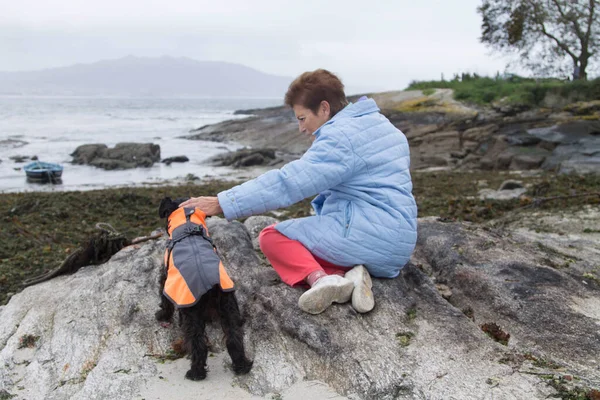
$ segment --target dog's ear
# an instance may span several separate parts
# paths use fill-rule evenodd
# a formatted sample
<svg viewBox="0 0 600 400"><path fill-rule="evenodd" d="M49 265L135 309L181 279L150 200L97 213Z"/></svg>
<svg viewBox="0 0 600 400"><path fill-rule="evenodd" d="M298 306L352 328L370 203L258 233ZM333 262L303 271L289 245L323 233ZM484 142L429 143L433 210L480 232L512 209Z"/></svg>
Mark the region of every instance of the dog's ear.
<svg viewBox="0 0 600 400"><path fill-rule="evenodd" d="M158 214L160 218L165 218L169 216L178 206L170 197L166 197L161 200L158 210Z"/></svg>

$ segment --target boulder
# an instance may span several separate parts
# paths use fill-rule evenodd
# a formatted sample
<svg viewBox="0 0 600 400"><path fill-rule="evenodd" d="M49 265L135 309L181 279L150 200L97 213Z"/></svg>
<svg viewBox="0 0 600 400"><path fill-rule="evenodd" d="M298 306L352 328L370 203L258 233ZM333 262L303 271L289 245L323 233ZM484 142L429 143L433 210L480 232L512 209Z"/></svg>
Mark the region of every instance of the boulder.
<svg viewBox="0 0 600 400"><path fill-rule="evenodd" d="M160 146L152 143L119 143L113 148L107 149L105 158L121 160L126 162L133 163L137 166L147 167L152 166L154 162L160 162Z"/></svg>
<svg viewBox="0 0 600 400"><path fill-rule="evenodd" d="M499 201L510 200L516 199L521 197L527 190L526 188L518 188L508 189L494 190L487 188L479 190L478 195L481 200L495 200Z"/></svg>
<svg viewBox="0 0 600 400"><path fill-rule="evenodd" d="M523 186L521 181L513 180L507 180L502 182L498 190L494 190L487 188L481 189L478 193L479 198L482 200L510 200L518 198L524 194L528 190Z"/></svg>
<svg viewBox="0 0 600 400"><path fill-rule="evenodd" d="M75 164L90 164L95 158L102 157L105 152L108 148L105 144L85 144L77 147L74 152L70 154L73 158L72 163Z"/></svg>
<svg viewBox="0 0 600 400"><path fill-rule="evenodd" d="M495 168L497 169L504 170L509 168L510 166L515 153L513 149L509 148L501 153L497 156Z"/></svg>
<svg viewBox="0 0 600 400"><path fill-rule="evenodd" d="M529 134L537 137L546 141L562 144L571 144L576 143L583 139L597 138L600 134L600 121L592 121L578 120L563 123L549 127L536 128L528 130Z"/></svg>
<svg viewBox="0 0 600 400"><path fill-rule="evenodd" d="M77 164L84 164L110 170L113 169L126 169L140 167L150 167L156 162L160 162L160 146L152 143L117 143L114 148L109 148L103 144L90 144L79 146L71 155L73 158L72 163Z"/></svg>
<svg viewBox="0 0 600 400"><path fill-rule="evenodd" d="M524 188L524 187L521 181L513 180L507 180L502 182L498 190L502 191L503 190L510 190Z"/></svg>
<svg viewBox="0 0 600 400"><path fill-rule="evenodd" d="M523 170L538 169L542 165L545 160L546 156L537 154L516 154L512 159L510 164L509 169L514 170Z"/></svg>
<svg viewBox="0 0 600 400"><path fill-rule="evenodd" d="M18 155L13 155L15 156L11 156L8 158L16 163L22 163L27 162L31 158L30 156Z"/></svg>
<svg viewBox="0 0 600 400"><path fill-rule="evenodd" d="M576 155L571 157L567 160L562 162L558 171L559 173L572 174L598 174L600 170L600 155L597 155L589 157L589 156Z"/></svg>
<svg viewBox="0 0 600 400"><path fill-rule="evenodd" d="M544 235L534 236L515 231L501 231L466 223L443 223L434 218L419 219L418 242L413 258L396 279L373 279L376 308L368 314L357 314L349 304L334 305L318 316L300 312L296 302L304 289L284 285L270 266L256 252L251 242L272 219L248 220L246 225L213 217L207 220L212 237L237 287L237 296L245 320L246 344L255 366L248 375L234 378L234 385L260 396L280 392L298 381L319 379L351 399L447 398L544 399L557 396L559 388L600 387L600 373L597 356L600 352L600 287L596 269L600 262L599 243L572 237ZM157 306L157 276L165 244L165 239L123 249L104 265L82 268L76 273L24 289L0 309L0 392L21 399L137 399L145 382L158 378L158 364L170 354L171 342L179 336L177 322L164 329L153 319ZM223 355L222 331L211 324L208 331L212 351ZM163 384L189 391L204 384L184 380L183 373ZM227 369L230 362L227 355L222 362Z"/></svg>
<svg viewBox="0 0 600 400"><path fill-rule="evenodd" d="M176 156L163 159L161 162L166 164L169 165L174 162L188 162L189 160L190 159L186 156L182 156Z"/></svg>
<svg viewBox="0 0 600 400"><path fill-rule="evenodd" d="M471 128L468 129L463 132L462 137L465 140L480 142L488 138L498 131L499 127L495 124L494 124L484 126Z"/></svg>
<svg viewBox="0 0 600 400"><path fill-rule="evenodd" d="M536 136L530 134L526 131L518 131L506 136L506 140L509 145L515 146L532 146L539 143L543 140Z"/></svg>
<svg viewBox="0 0 600 400"><path fill-rule="evenodd" d="M484 154L480 161L480 168L486 170L495 169L497 162L497 157L505 151L508 147L504 136L495 136L487 141L483 143L478 152L482 153Z"/></svg>
<svg viewBox="0 0 600 400"><path fill-rule="evenodd" d="M253 166L268 165L276 159L275 150L267 148L251 149L245 148L237 151L216 156L211 159L212 162L220 166L231 166L235 168L248 167Z"/></svg>

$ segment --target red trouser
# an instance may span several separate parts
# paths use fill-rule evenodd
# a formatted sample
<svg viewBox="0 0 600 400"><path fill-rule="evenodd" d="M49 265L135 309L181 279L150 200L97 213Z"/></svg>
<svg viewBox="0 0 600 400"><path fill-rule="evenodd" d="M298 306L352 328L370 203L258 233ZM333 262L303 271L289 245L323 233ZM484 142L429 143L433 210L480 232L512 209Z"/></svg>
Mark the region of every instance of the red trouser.
<svg viewBox="0 0 600 400"><path fill-rule="evenodd" d="M303 283L305 278L311 273L319 270L323 270L329 275L336 274L342 276L353 267L344 267L333 264L321 259L310 253L308 249L299 242L288 238L275 229L273 224L260 232L259 239L260 248L282 280L282 281L291 286Z"/></svg>

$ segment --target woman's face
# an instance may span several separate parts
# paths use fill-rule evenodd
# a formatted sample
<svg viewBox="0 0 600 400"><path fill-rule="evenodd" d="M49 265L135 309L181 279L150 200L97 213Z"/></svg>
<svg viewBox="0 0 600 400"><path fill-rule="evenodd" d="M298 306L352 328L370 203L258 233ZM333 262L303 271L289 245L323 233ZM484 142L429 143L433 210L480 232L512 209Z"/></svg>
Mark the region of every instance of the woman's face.
<svg viewBox="0 0 600 400"><path fill-rule="evenodd" d="M301 105L297 104L292 107L299 125L299 131L309 136L314 140L313 133L326 122L330 119L330 107L328 101L322 101L318 109L316 114L311 110Z"/></svg>

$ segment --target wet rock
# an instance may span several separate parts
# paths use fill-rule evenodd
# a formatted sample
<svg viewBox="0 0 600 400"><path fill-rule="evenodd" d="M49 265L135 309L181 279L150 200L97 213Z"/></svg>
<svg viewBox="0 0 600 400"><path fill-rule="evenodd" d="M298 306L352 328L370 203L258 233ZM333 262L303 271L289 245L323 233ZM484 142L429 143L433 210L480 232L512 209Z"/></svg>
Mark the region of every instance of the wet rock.
<svg viewBox="0 0 600 400"><path fill-rule="evenodd" d="M70 154L73 158L72 163L75 164L83 164L87 165L96 158L102 157L108 148L105 144L85 144L77 147L74 152Z"/></svg>
<svg viewBox="0 0 600 400"><path fill-rule="evenodd" d="M498 190L502 191L503 190L510 190L524 188L524 187L521 181L513 180L507 180L503 182L502 182Z"/></svg>
<svg viewBox="0 0 600 400"><path fill-rule="evenodd" d="M506 136L506 140L509 145L526 146L532 146L539 143L543 140L536 136L532 135L525 131L519 131Z"/></svg>
<svg viewBox="0 0 600 400"><path fill-rule="evenodd" d="M590 157L577 154L571 157L567 160L560 163L559 173L572 174L585 174L594 173L596 174L600 172L600 155Z"/></svg>
<svg viewBox="0 0 600 400"><path fill-rule="evenodd" d="M478 193L479 198L483 200L511 200L519 197L524 194L527 190L523 185L521 181L513 180L505 180L500 186L498 190L494 190L487 188L481 189Z"/></svg>
<svg viewBox="0 0 600 400"><path fill-rule="evenodd" d="M190 159L186 156L181 155L183 156L176 156L163 159L161 162L167 164L165 165L169 165L174 162L182 163L183 162L188 162L189 160Z"/></svg>
<svg viewBox="0 0 600 400"><path fill-rule="evenodd" d="M109 170L120 169L127 169L139 167L150 167L156 162L160 162L160 146L152 143L119 143L113 148L109 148L103 144L90 144L79 146L71 155L73 158L72 163L77 164L85 164Z"/></svg>
<svg viewBox="0 0 600 400"><path fill-rule="evenodd" d="M267 165L276 159L275 150L267 148L262 149L243 149L230 153L213 157L211 161L215 164L221 166L231 166L237 168L263 165Z"/></svg>
<svg viewBox="0 0 600 400"><path fill-rule="evenodd" d="M29 160L30 158L30 156L16 155L15 156L11 156L8 158L16 163L23 163Z"/></svg>
<svg viewBox="0 0 600 400"><path fill-rule="evenodd" d="M514 170L523 170L538 169L542 165L545 160L546 156L537 154L516 154L512 159L510 164L509 169Z"/></svg>
<svg viewBox="0 0 600 400"><path fill-rule="evenodd" d="M578 142L583 139L587 139L600 136L600 121L580 121L572 121L563 123L549 127L537 128L528 130L529 134L540 138L546 141L562 144L573 144Z"/></svg>
<svg viewBox="0 0 600 400"><path fill-rule="evenodd" d="M88 163L88 165L107 170L119 170L135 168L137 166L135 163L125 162L127 161L105 158L96 158Z"/></svg>

